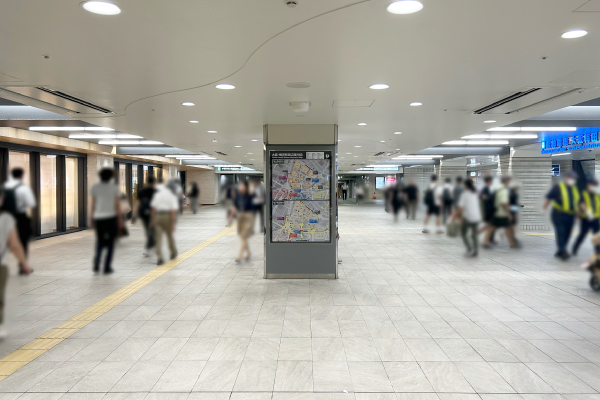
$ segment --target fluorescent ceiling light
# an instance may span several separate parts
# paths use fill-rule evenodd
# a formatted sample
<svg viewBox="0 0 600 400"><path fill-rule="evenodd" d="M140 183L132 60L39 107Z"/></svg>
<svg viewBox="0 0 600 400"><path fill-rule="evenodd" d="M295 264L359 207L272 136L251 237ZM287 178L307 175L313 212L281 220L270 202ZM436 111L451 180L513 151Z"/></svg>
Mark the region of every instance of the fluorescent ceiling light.
<svg viewBox="0 0 600 400"><path fill-rule="evenodd" d="M492 128L485 130L491 132L532 132L553 131L575 131L578 129L575 127L498 127L496 128Z"/></svg>
<svg viewBox="0 0 600 400"><path fill-rule="evenodd" d="M398 131L393 133L396 135L399 135L403 133L399 131Z"/></svg>
<svg viewBox="0 0 600 400"><path fill-rule="evenodd" d="M396 168L402 165L368 165L365 167L370 168Z"/></svg>
<svg viewBox="0 0 600 400"><path fill-rule="evenodd" d="M462 139L489 139L490 135L491 134L475 134L471 135L463 136Z"/></svg>
<svg viewBox="0 0 600 400"><path fill-rule="evenodd" d="M253 142L257 142L259 140L255 139L250 140Z"/></svg>
<svg viewBox="0 0 600 400"><path fill-rule="evenodd" d="M467 141L465 140L453 140L455 141L451 141L443 142L442 145L466 145L467 143Z"/></svg>
<svg viewBox="0 0 600 400"><path fill-rule="evenodd" d="M423 4L419 1L415 0L397 0L387 6L387 11L394 14L411 14L419 11L423 8Z"/></svg>
<svg viewBox="0 0 600 400"><path fill-rule="evenodd" d="M487 120L483 122L487 124L491 123L495 123L498 121L492 120Z"/></svg>
<svg viewBox="0 0 600 400"><path fill-rule="evenodd" d="M163 157L170 158L187 157L210 157L207 155L197 155L193 154L189 155L175 154L177 155L166 155Z"/></svg>
<svg viewBox="0 0 600 400"><path fill-rule="evenodd" d="M422 106L422 103L420 102L412 102L414 103L410 103L410 106L416 107L417 106Z"/></svg>
<svg viewBox="0 0 600 400"><path fill-rule="evenodd" d="M344 153L347 155L351 155L353 153Z"/></svg>
<svg viewBox="0 0 600 400"><path fill-rule="evenodd" d="M553 155L551 156L558 156L569 155L572 153L568 152L566 153L551 154Z"/></svg>
<svg viewBox="0 0 600 400"><path fill-rule="evenodd" d="M96 134L84 133L82 134L70 134L68 138L75 139L143 139L142 136L127 134L112 134L108 133L102 134Z"/></svg>
<svg viewBox="0 0 600 400"><path fill-rule="evenodd" d="M505 133L507 134L501 133L494 133L490 134L476 134L464 136L463 135L462 139L537 139L539 135L535 134L521 134L515 133L517 134Z"/></svg>
<svg viewBox="0 0 600 400"><path fill-rule="evenodd" d="M357 148L361 148L363 146L358 145L353 147Z"/></svg>
<svg viewBox="0 0 600 400"><path fill-rule="evenodd" d="M237 145L233 147L237 148L241 148L243 146Z"/></svg>
<svg viewBox="0 0 600 400"><path fill-rule="evenodd" d="M105 1L87 1L82 4L82 6L84 9L92 13L103 15L117 15L121 13L121 9L116 5L112 3Z"/></svg>
<svg viewBox="0 0 600 400"><path fill-rule="evenodd" d="M507 145L509 144L508 140L469 140L468 142L467 140L467 145Z"/></svg>
<svg viewBox="0 0 600 400"><path fill-rule="evenodd" d="M32 131L115 131L111 128L101 127L83 127L51 126L35 126L27 128Z"/></svg>
<svg viewBox="0 0 600 400"><path fill-rule="evenodd" d="M403 155L401 156L396 157L393 159L428 159L439 158L443 158L443 155Z"/></svg>
<svg viewBox="0 0 600 400"><path fill-rule="evenodd" d="M215 86L218 89L226 90L230 90L235 89L235 86L231 85L232 84L228 84L222 83L224 84L219 84Z"/></svg>
<svg viewBox="0 0 600 400"><path fill-rule="evenodd" d="M363 122L364 123L358 123L359 126L366 126L367 124Z"/></svg>
<svg viewBox="0 0 600 400"><path fill-rule="evenodd" d="M385 140L381 140L380 143L385 143L386 141Z"/></svg>
<svg viewBox="0 0 600 400"><path fill-rule="evenodd" d="M211 130L207 131L207 133L218 133L218 132L214 130Z"/></svg>
<svg viewBox="0 0 600 400"><path fill-rule="evenodd" d="M196 120L190 120L189 123L196 124L200 122Z"/></svg>
<svg viewBox="0 0 600 400"><path fill-rule="evenodd" d="M196 105L192 102L183 102L182 105L185 106L194 106Z"/></svg>
<svg viewBox="0 0 600 400"><path fill-rule="evenodd" d="M588 32L584 30L573 30L564 33L560 36L563 38L569 39L578 38L585 36L589 33Z"/></svg>
<svg viewBox="0 0 600 400"><path fill-rule="evenodd" d="M178 160L216 160L216 158L212 157L205 157L197 158L199 157L194 157L186 156L188 157L182 156L184 157L177 157Z"/></svg>
<svg viewBox="0 0 600 400"><path fill-rule="evenodd" d="M385 84L374 84L369 87L371 89L377 90L388 89L389 87L389 85Z"/></svg>
<svg viewBox="0 0 600 400"><path fill-rule="evenodd" d="M163 142L147 140L100 140L98 144L103 145L116 145L114 146L123 145L160 145L164 144Z"/></svg>

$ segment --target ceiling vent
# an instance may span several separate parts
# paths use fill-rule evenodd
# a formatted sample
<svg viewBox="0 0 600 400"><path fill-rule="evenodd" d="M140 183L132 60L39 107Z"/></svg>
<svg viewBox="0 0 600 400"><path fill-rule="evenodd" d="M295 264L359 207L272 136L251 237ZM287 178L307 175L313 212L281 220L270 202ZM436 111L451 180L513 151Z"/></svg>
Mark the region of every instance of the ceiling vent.
<svg viewBox="0 0 600 400"><path fill-rule="evenodd" d="M219 151L215 151L215 153L223 156L227 156L228 155L224 153Z"/></svg>
<svg viewBox="0 0 600 400"><path fill-rule="evenodd" d="M587 89L568 87L548 87L546 88L526 88L473 111L473 114L512 114L524 109L539 105L544 104L557 99L561 97L586 90Z"/></svg>
<svg viewBox="0 0 600 400"><path fill-rule="evenodd" d="M40 103L47 107L53 108L57 108L68 113L83 114L114 114L111 110L105 108L80 98L68 94L62 91L56 90L49 87L7 86L0 89L18 98L19 101L25 104L36 106Z"/></svg>

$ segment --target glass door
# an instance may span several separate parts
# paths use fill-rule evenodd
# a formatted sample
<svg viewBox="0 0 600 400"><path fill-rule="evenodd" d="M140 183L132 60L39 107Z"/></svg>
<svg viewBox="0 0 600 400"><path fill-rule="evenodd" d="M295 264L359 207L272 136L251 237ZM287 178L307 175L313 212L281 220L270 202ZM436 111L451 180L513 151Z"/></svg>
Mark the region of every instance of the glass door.
<svg viewBox="0 0 600 400"><path fill-rule="evenodd" d="M66 183L65 181L66 195L66 230L80 228L79 213L80 213L79 206L79 183L78 158L71 157L67 157L65 161L66 163L65 174Z"/></svg>
<svg viewBox="0 0 600 400"><path fill-rule="evenodd" d="M53 233L57 231L57 180L56 155L46 155L42 154L40 157L40 210L41 234Z"/></svg>

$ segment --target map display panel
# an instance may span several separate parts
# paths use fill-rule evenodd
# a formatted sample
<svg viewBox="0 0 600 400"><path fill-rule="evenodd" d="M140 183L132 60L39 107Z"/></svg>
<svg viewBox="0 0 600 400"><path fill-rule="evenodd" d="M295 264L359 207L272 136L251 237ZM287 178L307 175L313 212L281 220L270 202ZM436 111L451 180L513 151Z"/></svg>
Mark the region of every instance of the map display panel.
<svg viewBox="0 0 600 400"><path fill-rule="evenodd" d="M277 151L271 153L271 241L277 243L302 242L330 242L331 198L331 151L299 152L294 151L290 152Z"/></svg>

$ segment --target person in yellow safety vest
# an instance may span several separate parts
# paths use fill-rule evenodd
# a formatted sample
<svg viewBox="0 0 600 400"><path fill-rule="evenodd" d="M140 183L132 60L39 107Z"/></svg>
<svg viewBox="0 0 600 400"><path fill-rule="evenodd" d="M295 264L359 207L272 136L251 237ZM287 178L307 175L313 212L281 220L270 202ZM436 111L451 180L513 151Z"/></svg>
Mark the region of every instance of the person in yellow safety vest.
<svg viewBox="0 0 600 400"><path fill-rule="evenodd" d="M575 257L581 244L590 230L595 234L600 230L600 196L598 193L598 182L594 179L592 179L587 182L586 189L581 193L580 206L580 232L573 246L572 253ZM597 246L596 253L600 250L600 246Z"/></svg>
<svg viewBox="0 0 600 400"><path fill-rule="evenodd" d="M580 193L576 185L577 175L573 170L566 174L565 180L554 186L547 195L543 208L545 211L551 203L552 207L551 219L554 226L557 248L555 256L565 261L571 256L567 251L567 246L571 235L575 220L579 213Z"/></svg>

